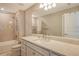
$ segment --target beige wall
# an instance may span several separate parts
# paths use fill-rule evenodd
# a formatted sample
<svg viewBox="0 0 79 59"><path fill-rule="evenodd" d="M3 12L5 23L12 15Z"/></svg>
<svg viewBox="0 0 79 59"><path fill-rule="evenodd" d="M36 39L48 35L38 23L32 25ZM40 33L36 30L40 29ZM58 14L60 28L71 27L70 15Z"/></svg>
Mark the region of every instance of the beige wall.
<svg viewBox="0 0 79 59"><path fill-rule="evenodd" d="M22 37L23 36L27 36L32 34L32 15L33 11L37 10L36 6L37 7L38 6L34 5L33 6L29 8L24 11L20 10L17 11L16 16L16 23L17 31L16 29L18 38Z"/></svg>
<svg viewBox="0 0 79 59"><path fill-rule="evenodd" d="M0 13L0 42L4 41L11 40L15 39L15 35L14 22L14 15L12 14L8 14Z"/></svg>
<svg viewBox="0 0 79 59"><path fill-rule="evenodd" d="M26 10L25 11L25 36L33 35L32 34L32 13L38 9L38 6L34 5L33 6Z"/></svg>
<svg viewBox="0 0 79 59"><path fill-rule="evenodd" d="M19 38L23 36L24 36L24 19L25 19L24 15L24 11L20 10L18 10L16 14L16 27L17 37Z"/></svg>
<svg viewBox="0 0 79 59"><path fill-rule="evenodd" d="M62 11L51 14L41 17L44 21L45 19L46 24L47 22L48 30L48 34L54 35L57 36L62 36L63 34L63 32L62 27L63 29L62 20L62 16L65 12L66 13L72 12L79 11L79 6L75 7L63 10Z"/></svg>
<svg viewBox="0 0 79 59"><path fill-rule="evenodd" d="M62 19L60 14L55 14L53 15L52 13L51 15L45 16L43 18L45 21L47 25L48 30L47 31L49 35L61 36L62 34L62 20L60 19Z"/></svg>
<svg viewBox="0 0 79 59"><path fill-rule="evenodd" d="M32 33L32 14L28 12L25 12L25 36L31 35Z"/></svg>

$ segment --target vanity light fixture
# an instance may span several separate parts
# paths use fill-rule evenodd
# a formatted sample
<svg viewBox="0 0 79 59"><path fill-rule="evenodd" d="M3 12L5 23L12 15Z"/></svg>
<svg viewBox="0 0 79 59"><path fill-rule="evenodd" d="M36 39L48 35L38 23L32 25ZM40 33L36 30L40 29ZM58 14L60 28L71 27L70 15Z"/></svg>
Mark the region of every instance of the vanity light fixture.
<svg viewBox="0 0 79 59"><path fill-rule="evenodd" d="M56 3L54 2L52 5L53 9L54 8L56 7Z"/></svg>
<svg viewBox="0 0 79 59"><path fill-rule="evenodd" d="M56 4L54 0L52 3L42 3L40 4L40 8L44 8L42 9L46 10L53 8L51 7L55 8L56 6Z"/></svg>
<svg viewBox="0 0 79 59"><path fill-rule="evenodd" d="M46 7L44 7L44 10L48 10L48 8Z"/></svg>
<svg viewBox="0 0 79 59"><path fill-rule="evenodd" d="M40 8L43 8L44 7L42 3L40 4Z"/></svg>
<svg viewBox="0 0 79 59"><path fill-rule="evenodd" d="M53 6L49 4L48 7L48 9L51 9L52 7Z"/></svg>

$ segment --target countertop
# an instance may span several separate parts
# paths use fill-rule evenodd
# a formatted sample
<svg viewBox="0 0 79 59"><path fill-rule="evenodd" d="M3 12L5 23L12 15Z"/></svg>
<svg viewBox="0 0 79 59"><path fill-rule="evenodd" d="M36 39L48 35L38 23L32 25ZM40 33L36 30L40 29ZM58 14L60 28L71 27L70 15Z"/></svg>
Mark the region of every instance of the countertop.
<svg viewBox="0 0 79 59"><path fill-rule="evenodd" d="M37 37L31 36L27 36L29 37L22 37L22 39L26 40L40 46L55 52L59 53L63 55L70 56L79 56L79 45L68 43L60 41L54 40L53 39L51 40L40 39ZM61 39L63 38L58 38ZM54 37L54 39L55 39L55 38Z"/></svg>

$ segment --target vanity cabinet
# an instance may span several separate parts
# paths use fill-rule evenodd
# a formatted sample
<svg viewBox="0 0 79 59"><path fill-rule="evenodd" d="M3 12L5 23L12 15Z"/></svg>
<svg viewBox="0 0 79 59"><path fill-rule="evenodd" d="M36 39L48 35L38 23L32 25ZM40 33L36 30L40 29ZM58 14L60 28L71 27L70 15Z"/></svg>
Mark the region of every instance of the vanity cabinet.
<svg viewBox="0 0 79 59"><path fill-rule="evenodd" d="M37 45L27 41L27 43L26 43L28 47L29 47L34 50L41 54L43 56L48 56L49 55L49 51Z"/></svg>
<svg viewBox="0 0 79 59"><path fill-rule="evenodd" d="M35 45L27 41L23 40L21 40L21 55L24 56L45 56L49 55L49 52L46 50Z"/></svg>
<svg viewBox="0 0 79 59"><path fill-rule="evenodd" d="M22 43L21 50L21 56L41 56L41 54L29 47L24 44L24 46Z"/></svg>
<svg viewBox="0 0 79 59"><path fill-rule="evenodd" d="M24 56L57 56L59 55L53 52L50 52L50 50L44 48L35 44L25 40L21 40L21 55Z"/></svg>
<svg viewBox="0 0 79 59"><path fill-rule="evenodd" d="M54 53L50 53L50 56L58 56L58 55Z"/></svg>
<svg viewBox="0 0 79 59"><path fill-rule="evenodd" d="M50 56L63 56L61 54L54 52L50 51Z"/></svg>
<svg viewBox="0 0 79 59"><path fill-rule="evenodd" d="M27 47L27 56L41 56L41 54L34 50L29 47Z"/></svg>
<svg viewBox="0 0 79 59"><path fill-rule="evenodd" d="M27 48L23 43L21 46L21 56L27 56Z"/></svg>

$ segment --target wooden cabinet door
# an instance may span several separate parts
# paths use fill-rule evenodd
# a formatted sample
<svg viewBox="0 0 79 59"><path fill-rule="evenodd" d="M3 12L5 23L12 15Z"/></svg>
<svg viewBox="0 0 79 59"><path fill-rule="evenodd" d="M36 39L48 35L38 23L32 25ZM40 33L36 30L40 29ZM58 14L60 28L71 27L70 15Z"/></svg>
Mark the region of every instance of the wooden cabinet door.
<svg viewBox="0 0 79 59"><path fill-rule="evenodd" d="M27 56L27 54L25 50L23 49L21 49L21 56Z"/></svg>
<svg viewBox="0 0 79 59"><path fill-rule="evenodd" d="M33 44L29 42L27 42L27 46L34 50L35 51L39 53L44 56L48 56L49 55L49 51L45 49Z"/></svg>
<svg viewBox="0 0 79 59"><path fill-rule="evenodd" d="M41 56L41 54L32 49L28 47L27 48L27 56Z"/></svg>
<svg viewBox="0 0 79 59"><path fill-rule="evenodd" d="M28 47L27 48L27 56L32 56L33 54L32 55L33 50Z"/></svg>
<svg viewBox="0 0 79 59"><path fill-rule="evenodd" d="M23 45L21 47L21 56L27 56L27 46Z"/></svg>
<svg viewBox="0 0 79 59"><path fill-rule="evenodd" d="M41 54L35 51L32 52L34 52L33 55L36 56L43 56ZM34 55L34 53L35 53L35 54Z"/></svg>

